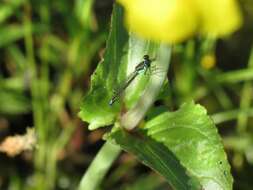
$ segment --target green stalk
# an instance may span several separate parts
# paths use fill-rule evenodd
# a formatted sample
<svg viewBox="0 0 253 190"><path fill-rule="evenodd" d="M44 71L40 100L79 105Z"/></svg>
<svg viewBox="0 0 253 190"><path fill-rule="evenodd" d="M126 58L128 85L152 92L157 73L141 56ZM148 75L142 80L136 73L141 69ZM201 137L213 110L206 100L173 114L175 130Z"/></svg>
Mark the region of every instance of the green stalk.
<svg viewBox="0 0 253 190"><path fill-rule="evenodd" d="M46 134L44 129L43 108L42 104L40 100L41 96L40 86L35 59L34 49L33 44L32 28L31 13L31 8L29 2L25 5L25 11L26 13L23 20L25 28L25 45L27 60L27 67L26 72L27 70L28 74L31 84L30 83L30 88L32 99L32 109L33 115L34 125L36 132L38 135L38 141L39 147L36 152L35 155L35 166L37 170L38 171L42 171L45 163L46 154L47 154L45 142L46 142ZM43 184L44 179L44 175L39 172L37 172L35 176L36 184L35 188L38 189L43 189L45 186L44 182Z"/></svg>
<svg viewBox="0 0 253 190"><path fill-rule="evenodd" d="M113 163L120 153L121 152L121 148L120 147L115 145L108 142L106 142L100 150L93 161L92 162L85 174L82 178L79 185L78 190L95 190L100 184L106 174Z"/></svg>
<svg viewBox="0 0 253 190"><path fill-rule="evenodd" d="M219 124L225 122L237 119L237 118L239 114L244 114L248 117L252 117L253 115L253 108L249 109L241 110L243 109L232 110L224 112L214 114L211 116L215 124Z"/></svg>
<svg viewBox="0 0 253 190"><path fill-rule="evenodd" d="M241 94L240 105L240 109L245 110L250 108L250 104L251 104L253 88L252 87L252 82L248 81L246 81L243 86L242 89ZM246 132L247 125L248 119L248 118L247 114L243 113L238 114L237 123L237 130L239 133L243 133ZM253 48L252 48L249 60L248 67L250 69L252 69L253 67Z"/></svg>
<svg viewBox="0 0 253 190"><path fill-rule="evenodd" d="M26 7L26 13L23 20L25 28L25 46L27 58L27 73L30 78L29 77L31 84L30 83L30 88L32 99L32 108L33 114L34 126L39 136L39 144L42 144L40 143L45 137L43 130L43 111L39 101L40 95L39 84L37 76L37 70L35 60L32 32L32 24L31 20L30 15L31 8L29 3L27 3L25 9ZM44 149L43 145L37 152L37 156L35 162L36 167L42 167L44 158L44 154L43 147Z"/></svg>
<svg viewBox="0 0 253 190"><path fill-rule="evenodd" d="M246 81L253 80L253 68L249 68L251 69L244 69L233 71L226 72L221 74L217 75L216 80L217 82L222 83L237 83L242 81Z"/></svg>

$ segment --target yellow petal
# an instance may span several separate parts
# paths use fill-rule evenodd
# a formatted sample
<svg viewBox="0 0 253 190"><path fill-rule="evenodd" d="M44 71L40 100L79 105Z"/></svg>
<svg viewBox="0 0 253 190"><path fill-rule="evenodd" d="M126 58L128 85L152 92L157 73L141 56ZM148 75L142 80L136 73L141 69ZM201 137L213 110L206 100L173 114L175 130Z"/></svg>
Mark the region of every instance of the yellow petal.
<svg viewBox="0 0 253 190"><path fill-rule="evenodd" d="M239 8L235 0L195 0L197 6L199 10L201 22L200 25L200 32L206 35L211 35L217 37L227 35L236 30L240 27L242 23L242 19Z"/></svg>
<svg viewBox="0 0 253 190"><path fill-rule="evenodd" d="M161 42L173 43L180 42L186 39L191 36L196 32L198 24L197 21L197 14L196 10L190 0L119 0L119 2L125 7L126 11L125 21L130 31L131 31L142 37Z"/></svg>

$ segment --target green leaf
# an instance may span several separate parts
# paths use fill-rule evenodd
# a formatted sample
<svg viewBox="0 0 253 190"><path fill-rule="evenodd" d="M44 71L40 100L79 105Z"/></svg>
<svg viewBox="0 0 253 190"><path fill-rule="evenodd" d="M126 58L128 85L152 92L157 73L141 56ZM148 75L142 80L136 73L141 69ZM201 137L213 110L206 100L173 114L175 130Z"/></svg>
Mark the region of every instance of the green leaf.
<svg viewBox="0 0 253 190"><path fill-rule="evenodd" d="M138 133L130 133L125 131L121 129L116 129L106 137L108 140L120 145L123 149L133 154L143 163L159 173L167 180L174 189L185 190L193 189L196 190L201 188L194 178L188 176L186 170L180 163L173 153L165 146L161 143L157 142L149 137L142 131L138 131Z"/></svg>
<svg viewBox="0 0 253 190"><path fill-rule="evenodd" d="M141 40L132 34L128 35L123 26L123 9L119 5L115 4L112 17L112 25L110 34L107 43L106 51L103 59L99 64L91 78L91 87L88 93L84 98L79 115L82 120L90 123L89 129L96 129L96 128L112 124L116 118L120 110L122 101L115 102L114 106L109 106L109 102L113 94L113 90L117 88L127 77L133 71L135 67L142 59L144 54L148 54L152 57L157 56L153 53L158 49L158 45L150 43L150 41ZM125 93L125 100L124 102L127 108L132 107L140 97L149 79L149 75L138 76L127 89Z"/></svg>
<svg viewBox="0 0 253 190"><path fill-rule="evenodd" d="M95 71L91 77L91 87L88 93L85 97L83 102L81 108L79 115L82 120L90 123L89 128L94 129L103 126L112 124L115 116L116 110L109 106L109 101L111 97L112 93L110 92L116 84L116 77L119 72L119 66L124 53L123 51L127 44L128 36L126 32L123 27L122 18L123 11L121 7L115 6L114 7L112 18L112 26L110 34L107 42L107 46L104 58L98 65Z"/></svg>
<svg viewBox="0 0 253 190"><path fill-rule="evenodd" d="M147 131L148 136L164 144L167 148L173 152L175 156L179 159L181 164L188 170L190 174L198 178L199 181L205 190L228 190L232 189L232 184L233 180L230 171L230 167L225 154L221 139L213 122L206 114L206 110L202 106L191 103L186 103L177 112L167 112L162 114L147 122L145 128Z"/></svg>
<svg viewBox="0 0 253 190"><path fill-rule="evenodd" d="M151 118L142 129L130 133L120 129L115 129L112 133L108 135L107 139L114 142L119 145L125 150L135 155L142 162L158 172L176 189L200 189L198 185L199 184L206 190L231 190L233 180L230 171L230 167L225 154L221 139L213 122L206 114L206 110L202 106L192 103L183 104L179 110L174 112L164 112L164 108L161 110L159 115L155 114L152 114Z"/></svg>

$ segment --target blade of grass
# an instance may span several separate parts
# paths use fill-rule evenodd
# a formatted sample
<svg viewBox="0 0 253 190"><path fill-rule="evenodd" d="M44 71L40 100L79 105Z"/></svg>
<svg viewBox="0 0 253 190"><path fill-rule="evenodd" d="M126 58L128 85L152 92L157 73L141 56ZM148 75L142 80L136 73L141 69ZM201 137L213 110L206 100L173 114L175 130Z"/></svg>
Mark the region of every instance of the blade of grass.
<svg viewBox="0 0 253 190"><path fill-rule="evenodd" d="M252 96L253 91L252 82L248 81L246 81L243 86L241 92L240 105L240 109L245 110L245 109L249 109L251 104ZM242 112L238 115L237 122L237 131L240 133L242 133L246 131L247 124L248 118L247 114L246 114ZM250 54L250 56L248 66L249 69L252 69L253 67L253 47Z"/></svg>
<svg viewBox="0 0 253 190"><path fill-rule="evenodd" d="M253 80L253 68L246 68L248 69L243 69L239 70L231 71L220 74L216 76L216 81L220 83L237 83L239 82Z"/></svg>
<svg viewBox="0 0 253 190"><path fill-rule="evenodd" d="M243 113L244 114L248 117L252 117L253 115L253 108L249 109L247 109L245 110L239 109L231 110L219 113L214 114L211 116L215 124L219 124L224 122L233 120L237 119L238 115Z"/></svg>

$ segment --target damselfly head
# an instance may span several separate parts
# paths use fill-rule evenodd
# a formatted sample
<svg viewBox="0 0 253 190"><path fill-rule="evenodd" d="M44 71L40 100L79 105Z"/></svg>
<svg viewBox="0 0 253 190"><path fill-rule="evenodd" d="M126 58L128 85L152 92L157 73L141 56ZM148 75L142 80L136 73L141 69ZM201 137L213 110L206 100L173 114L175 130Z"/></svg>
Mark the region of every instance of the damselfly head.
<svg viewBox="0 0 253 190"><path fill-rule="evenodd" d="M144 55L143 58L145 60L149 60L149 55Z"/></svg>

